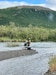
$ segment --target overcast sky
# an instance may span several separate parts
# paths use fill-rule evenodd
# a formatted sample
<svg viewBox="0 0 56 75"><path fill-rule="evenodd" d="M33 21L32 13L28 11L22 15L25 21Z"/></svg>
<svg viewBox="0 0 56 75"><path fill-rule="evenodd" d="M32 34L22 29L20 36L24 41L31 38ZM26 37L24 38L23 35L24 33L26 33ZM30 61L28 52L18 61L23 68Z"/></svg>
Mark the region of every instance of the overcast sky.
<svg viewBox="0 0 56 75"><path fill-rule="evenodd" d="M56 0L0 0L0 9L3 8L5 8L15 6L28 5L35 5L42 6L50 8L54 10L56 10Z"/></svg>

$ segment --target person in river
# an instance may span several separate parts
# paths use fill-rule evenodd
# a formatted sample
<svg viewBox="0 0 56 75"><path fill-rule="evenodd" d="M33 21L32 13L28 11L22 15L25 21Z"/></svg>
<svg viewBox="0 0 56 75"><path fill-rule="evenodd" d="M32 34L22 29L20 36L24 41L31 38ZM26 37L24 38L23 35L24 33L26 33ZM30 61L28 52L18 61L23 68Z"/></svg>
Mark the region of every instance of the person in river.
<svg viewBox="0 0 56 75"><path fill-rule="evenodd" d="M28 41L27 39L24 45L29 51L31 49L30 45L31 41L29 37Z"/></svg>

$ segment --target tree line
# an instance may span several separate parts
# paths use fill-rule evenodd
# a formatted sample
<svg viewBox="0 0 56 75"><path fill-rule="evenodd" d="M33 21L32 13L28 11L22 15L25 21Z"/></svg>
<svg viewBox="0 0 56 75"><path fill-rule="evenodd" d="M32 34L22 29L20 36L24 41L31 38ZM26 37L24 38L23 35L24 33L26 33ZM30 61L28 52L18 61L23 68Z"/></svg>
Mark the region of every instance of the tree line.
<svg viewBox="0 0 56 75"><path fill-rule="evenodd" d="M51 29L42 27L34 27L30 25L27 27L20 27L13 25L8 25L10 26L6 25L8 26L1 25L0 28L0 41L6 41L4 40L9 41L14 39L14 41L24 41L29 38L33 41L35 42L40 41L56 41L56 27L55 29Z"/></svg>

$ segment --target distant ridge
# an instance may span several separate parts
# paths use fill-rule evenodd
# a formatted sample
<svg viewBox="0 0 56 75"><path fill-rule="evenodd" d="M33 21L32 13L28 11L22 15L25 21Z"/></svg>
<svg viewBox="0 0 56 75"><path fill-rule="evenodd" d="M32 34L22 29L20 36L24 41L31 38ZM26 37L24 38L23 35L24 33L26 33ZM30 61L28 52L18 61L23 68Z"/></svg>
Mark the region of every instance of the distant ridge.
<svg viewBox="0 0 56 75"><path fill-rule="evenodd" d="M15 7L12 7L4 9L0 9L0 25L9 25L13 23L14 24L17 26L24 26L25 27L30 25L35 26L41 27L54 28L56 27L56 11L54 11L48 8L40 6L19 6Z"/></svg>
<svg viewBox="0 0 56 75"><path fill-rule="evenodd" d="M33 6L24 5L20 6L15 6L20 9L24 8L28 8L40 10L49 10L50 12L51 9L46 7L40 6ZM16 8L14 7L8 7L11 9L12 8ZM8 9L7 7L6 9Z"/></svg>

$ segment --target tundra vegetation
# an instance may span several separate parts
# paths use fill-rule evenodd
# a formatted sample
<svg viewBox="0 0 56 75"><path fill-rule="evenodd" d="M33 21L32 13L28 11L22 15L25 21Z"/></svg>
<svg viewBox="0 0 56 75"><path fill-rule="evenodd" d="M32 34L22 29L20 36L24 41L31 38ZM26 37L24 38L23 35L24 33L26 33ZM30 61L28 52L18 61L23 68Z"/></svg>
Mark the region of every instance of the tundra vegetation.
<svg viewBox="0 0 56 75"><path fill-rule="evenodd" d="M13 7L4 9L0 9L0 25L9 25L13 23L15 23L16 27L17 26L27 27L30 23L32 26L42 27L40 26L47 28L56 28L56 11L54 11L50 9L44 7L38 6L16 6L18 7Z"/></svg>

